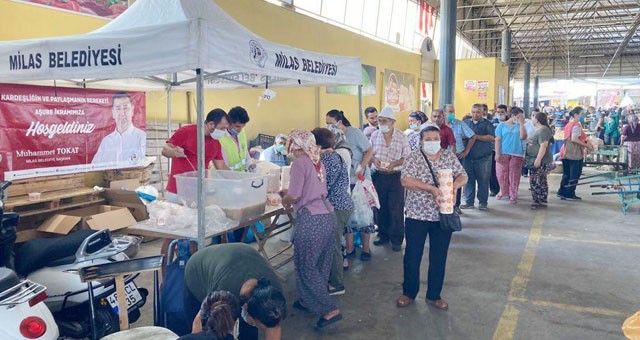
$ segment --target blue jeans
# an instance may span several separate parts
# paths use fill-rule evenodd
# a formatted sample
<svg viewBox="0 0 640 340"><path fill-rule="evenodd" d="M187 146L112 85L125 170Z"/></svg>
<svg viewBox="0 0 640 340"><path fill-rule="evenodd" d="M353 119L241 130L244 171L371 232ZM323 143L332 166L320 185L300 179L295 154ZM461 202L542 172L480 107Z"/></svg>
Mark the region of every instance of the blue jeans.
<svg viewBox="0 0 640 340"><path fill-rule="evenodd" d="M474 201L476 196L476 183L477 185L477 196L478 200L481 205L487 205L489 194L489 187L491 174L492 156L491 154L478 159L473 159L465 158L463 162L463 166L468 176L468 182L465 186L464 197L466 205L474 205Z"/></svg>

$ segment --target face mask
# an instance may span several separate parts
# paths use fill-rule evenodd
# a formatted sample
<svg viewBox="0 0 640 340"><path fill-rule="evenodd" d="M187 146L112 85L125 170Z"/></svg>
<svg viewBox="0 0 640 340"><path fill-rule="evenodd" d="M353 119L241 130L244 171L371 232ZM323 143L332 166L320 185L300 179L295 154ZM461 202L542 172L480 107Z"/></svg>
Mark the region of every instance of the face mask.
<svg viewBox="0 0 640 340"><path fill-rule="evenodd" d="M215 129L210 135L212 139L218 140L222 138L225 134L226 133L222 130Z"/></svg>
<svg viewBox="0 0 640 340"><path fill-rule="evenodd" d="M449 121L450 122L454 120L455 118L455 114L453 113L449 113L451 114L448 114L446 118L448 122Z"/></svg>
<svg viewBox="0 0 640 340"><path fill-rule="evenodd" d="M583 123L584 123L586 116L582 115L579 119L580 122Z"/></svg>
<svg viewBox="0 0 640 340"><path fill-rule="evenodd" d="M441 146L440 141L426 141L424 142L423 143L423 149L427 154L431 155L435 155L441 148Z"/></svg>
<svg viewBox="0 0 640 340"><path fill-rule="evenodd" d="M239 132L232 128L228 129L229 134L233 136L237 136L239 133Z"/></svg>
<svg viewBox="0 0 640 340"><path fill-rule="evenodd" d="M385 125L380 125L379 128L380 131L384 133L388 133L390 131L390 127Z"/></svg>
<svg viewBox="0 0 640 340"><path fill-rule="evenodd" d="M276 149L277 152L282 153L284 151L285 145L283 144L279 144L281 145L277 145L275 149Z"/></svg>
<svg viewBox="0 0 640 340"><path fill-rule="evenodd" d="M409 125L410 129L415 131L418 130L419 126L419 125L415 123L412 123Z"/></svg>
<svg viewBox="0 0 640 340"><path fill-rule="evenodd" d="M506 116L504 115L498 115L497 117L499 121L504 121L506 120Z"/></svg>

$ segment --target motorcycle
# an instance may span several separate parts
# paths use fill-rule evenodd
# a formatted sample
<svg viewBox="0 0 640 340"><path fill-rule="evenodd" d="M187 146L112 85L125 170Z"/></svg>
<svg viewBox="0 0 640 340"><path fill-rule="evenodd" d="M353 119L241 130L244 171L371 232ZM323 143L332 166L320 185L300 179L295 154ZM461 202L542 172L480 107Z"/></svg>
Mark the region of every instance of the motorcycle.
<svg viewBox="0 0 640 340"><path fill-rule="evenodd" d="M47 300L46 287L28 280L20 280L14 271L5 267L9 264L11 252L16 238L16 227L20 217L14 213L4 213L4 192L12 182L0 182L0 295L0 339L27 339L54 340L59 337L59 331L52 314L43 301Z"/></svg>
<svg viewBox="0 0 640 340"><path fill-rule="evenodd" d="M46 303L53 314L60 330L60 335L78 338L90 337L92 332L91 323L90 303L87 284L81 281L78 270L83 267L118 261L129 260L125 252L132 245L131 241L125 238L118 239L112 238L109 229L96 232L89 230L79 230L64 237L49 239L37 239L26 242L16 252L16 271L31 281L45 284L49 289L49 296ZM119 331L119 312L117 304L114 279L92 281L93 300L96 318L96 334L98 338ZM128 316L131 324L140 318L140 309L146 302L148 291L144 288L138 288L134 281L139 275L130 275L125 277L125 286Z"/></svg>

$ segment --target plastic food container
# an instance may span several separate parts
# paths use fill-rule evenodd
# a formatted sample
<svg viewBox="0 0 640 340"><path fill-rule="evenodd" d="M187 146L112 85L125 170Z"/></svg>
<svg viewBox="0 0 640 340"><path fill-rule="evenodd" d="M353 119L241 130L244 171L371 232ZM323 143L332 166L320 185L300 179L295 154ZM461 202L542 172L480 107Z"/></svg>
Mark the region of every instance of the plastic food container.
<svg viewBox="0 0 640 340"><path fill-rule="evenodd" d="M228 218L238 221L246 220L260 215L265 212L267 197L267 176L253 173L217 170L205 172L204 194L205 192L205 206L212 205L217 205L224 211ZM193 171L184 173L179 175L175 175L177 187L177 193L180 198L186 201L187 206L192 207L196 207L197 203L197 172Z"/></svg>

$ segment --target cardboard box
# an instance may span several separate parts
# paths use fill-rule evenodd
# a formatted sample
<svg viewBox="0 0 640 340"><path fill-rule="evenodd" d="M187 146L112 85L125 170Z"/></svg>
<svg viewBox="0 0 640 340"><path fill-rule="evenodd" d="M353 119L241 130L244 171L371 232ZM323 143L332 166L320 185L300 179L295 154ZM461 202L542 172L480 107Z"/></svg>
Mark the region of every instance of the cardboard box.
<svg viewBox="0 0 640 340"><path fill-rule="evenodd" d="M149 217L146 205L142 201L137 195L134 191L123 190L117 189L109 189L104 192L104 194L108 201L109 205L113 206L122 207L127 207L135 219L139 222L148 219Z"/></svg>
<svg viewBox="0 0 640 340"><path fill-rule="evenodd" d="M72 210L57 214L50 218L37 229L40 231L59 234L68 234L75 226L79 224L80 228L96 230L108 229L112 231L128 227L136 223L136 221L127 208L104 205L97 205L80 209Z"/></svg>
<svg viewBox="0 0 640 340"><path fill-rule="evenodd" d="M111 181L109 184L109 188L113 189L134 191L139 187L141 186L140 181L139 179L126 179L124 180L119 180Z"/></svg>
<svg viewBox="0 0 640 340"><path fill-rule="evenodd" d="M45 221L37 230L40 231L64 235L68 234L81 220L81 217L76 216L72 216L60 214L56 214L50 218Z"/></svg>

